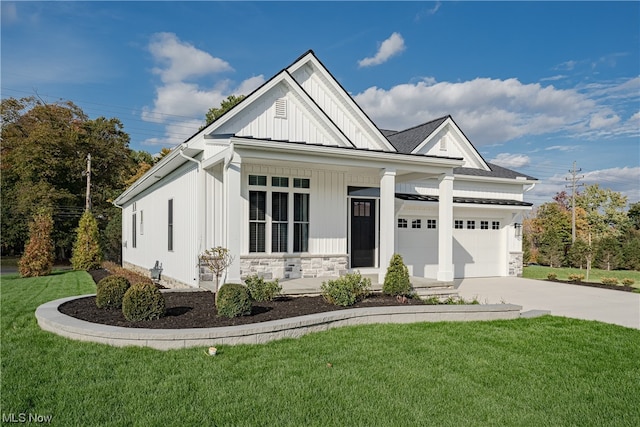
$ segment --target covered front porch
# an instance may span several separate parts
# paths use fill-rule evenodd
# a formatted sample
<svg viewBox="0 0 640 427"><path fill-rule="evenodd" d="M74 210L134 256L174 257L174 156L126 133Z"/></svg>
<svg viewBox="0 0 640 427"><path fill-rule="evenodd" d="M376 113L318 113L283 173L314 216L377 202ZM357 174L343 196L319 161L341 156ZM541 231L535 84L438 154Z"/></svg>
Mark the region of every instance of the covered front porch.
<svg viewBox="0 0 640 427"><path fill-rule="evenodd" d="M387 265L396 248L395 233L397 219L396 186L403 183L424 179L436 181L439 194L438 213L438 268L436 276L431 282L453 282L452 241L453 215L453 168L461 164L461 159L378 151L346 147L316 145L230 136L227 148L216 155L216 160L203 162L215 180L214 187L220 189L214 197L214 205L222 206L223 210L208 216L217 235L211 240L213 244L227 247L235 257L225 273L224 282L239 282L252 273L279 279L294 291L319 290L322 281L359 268L375 278L372 283L382 283ZM376 189L377 195L369 196L358 193L359 188Z"/></svg>

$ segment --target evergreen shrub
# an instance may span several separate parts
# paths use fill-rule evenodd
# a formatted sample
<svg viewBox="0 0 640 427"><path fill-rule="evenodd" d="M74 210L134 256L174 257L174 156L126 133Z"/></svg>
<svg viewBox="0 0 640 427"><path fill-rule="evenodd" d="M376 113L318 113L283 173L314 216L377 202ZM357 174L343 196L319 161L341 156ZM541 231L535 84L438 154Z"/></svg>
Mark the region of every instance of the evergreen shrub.
<svg viewBox="0 0 640 427"><path fill-rule="evenodd" d="M53 223L52 214L45 212L39 212L34 217L29 227L29 240L25 248L25 252L18 262L18 266L21 277L30 277L45 276L50 274L52 270L54 261L54 245L51 236L53 229Z"/></svg>
<svg viewBox="0 0 640 427"><path fill-rule="evenodd" d="M282 290L282 287L277 279L267 282L264 278L257 275L246 277L245 282L251 299L256 302L271 301L278 296Z"/></svg>
<svg viewBox="0 0 640 427"><path fill-rule="evenodd" d="M80 220L77 230L77 236L73 248L73 252L71 260L72 266L74 270L90 270L100 268L102 260L102 253L99 242L99 234L98 225L96 219L89 211L85 211Z"/></svg>
<svg viewBox="0 0 640 427"><path fill-rule="evenodd" d="M135 322L138 321L158 319L164 315L166 306L164 297L160 291L155 285L146 283L138 283L131 286L124 295L122 303L122 309L124 317L129 321Z"/></svg>
<svg viewBox="0 0 640 427"><path fill-rule="evenodd" d="M130 282L125 277L119 276L108 276L99 281L97 285L96 300L96 305L98 308L111 309L120 309L122 306L123 299L126 292L130 287Z"/></svg>
<svg viewBox="0 0 640 427"><path fill-rule="evenodd" d="M626 286L631 286L636 282L633 279L629 278L623 278L622 280L622 284Z"/></svg>
<svg viewBox="0 0 640 427"><path fill-rule="evenodd" d="M391 259L385 277L383 285L383 293L394 296L401 295L408 296L411 294L412 290L407 266L404 264L402 256L399 254L394 254Z"/></svg>
<svg viewBox="0 0 640 427"><path fill-rule="evenodd" d="M602 277L601 282L602 284L611 285L618 285L619 282L617 278L613 277Z"/></svg>
<svg viewBox="0 0 640 427"><path fill-rule="evenodd" d="M251 314L252 305L250 296L247 287L241 284L228 283L221 286L216 297L216 308L219 316L232 318L235 317L249 315Z"/></svg>
<svg viewBox="0 0 640 427"><path fill-rule="evenodd" d="M331 304L342 306L349 306L369 295L371 290L371 283L370 279L361 277L360 273L350 273L336 279L322 283L321 290L324 300Z"/></svg>

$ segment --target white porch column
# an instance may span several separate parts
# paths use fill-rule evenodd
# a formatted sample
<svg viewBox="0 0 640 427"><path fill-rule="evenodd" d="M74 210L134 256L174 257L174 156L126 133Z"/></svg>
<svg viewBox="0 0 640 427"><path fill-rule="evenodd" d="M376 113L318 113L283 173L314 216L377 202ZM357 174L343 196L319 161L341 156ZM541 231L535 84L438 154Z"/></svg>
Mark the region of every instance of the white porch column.
<svg viewBox="0 0 640 427"><path fill-rule="evenodd" d="M396 169L385 169L381 172L380 187L380 212L379 216L380 220L379 235L379 283L383 283L387 268L394 251L395 227L395 185Z"/></svg>
<svg viewBox="0 0 640 427"><path fill-rule="evenodd" d="M244 217L242 213L241 172L241 162L237 154L225 168L225 198L224 202L226 209L226 223L224 228L226 236L226 247L230 252L233 257L233 261L226 271L226 278L225 283L243 283L239 280L241 276L240 271L241 237L241 232L243 225L242 221Z"/></svg>
<svg viewBox="0 0 640 427"><path fill-rule="evenodd" d="M437 280L442 281L449 282L453 281L453 207L453 182L454 178L452 174L443 174L439 180L439 209L438 242L438 265Z"/></svg>

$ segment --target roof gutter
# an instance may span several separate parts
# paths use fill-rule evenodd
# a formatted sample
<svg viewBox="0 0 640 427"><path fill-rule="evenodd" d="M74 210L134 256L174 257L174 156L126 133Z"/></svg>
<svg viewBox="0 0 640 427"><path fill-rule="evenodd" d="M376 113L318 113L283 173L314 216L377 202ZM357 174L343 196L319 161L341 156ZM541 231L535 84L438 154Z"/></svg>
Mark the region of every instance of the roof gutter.
<svg viewBox="0 0 640 427"><path fill-rule="evenodd" d="M179 155L185 159L192 162L196 163L199 172L202 167L202 162L195 159L184 154L184 150L187 146L186 143L183 143L180 148Z"/></svg>

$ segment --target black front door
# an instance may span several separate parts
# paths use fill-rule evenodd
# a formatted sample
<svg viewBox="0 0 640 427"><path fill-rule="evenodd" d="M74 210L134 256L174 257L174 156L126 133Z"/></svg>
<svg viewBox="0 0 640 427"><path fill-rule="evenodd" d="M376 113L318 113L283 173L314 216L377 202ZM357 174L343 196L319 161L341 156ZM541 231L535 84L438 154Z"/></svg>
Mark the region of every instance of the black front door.
<svg viewBox="0 0 640 427"><path fill-rule="evenodd" d="M375 199L351 199L351 267L375 267Z"/></svg>

